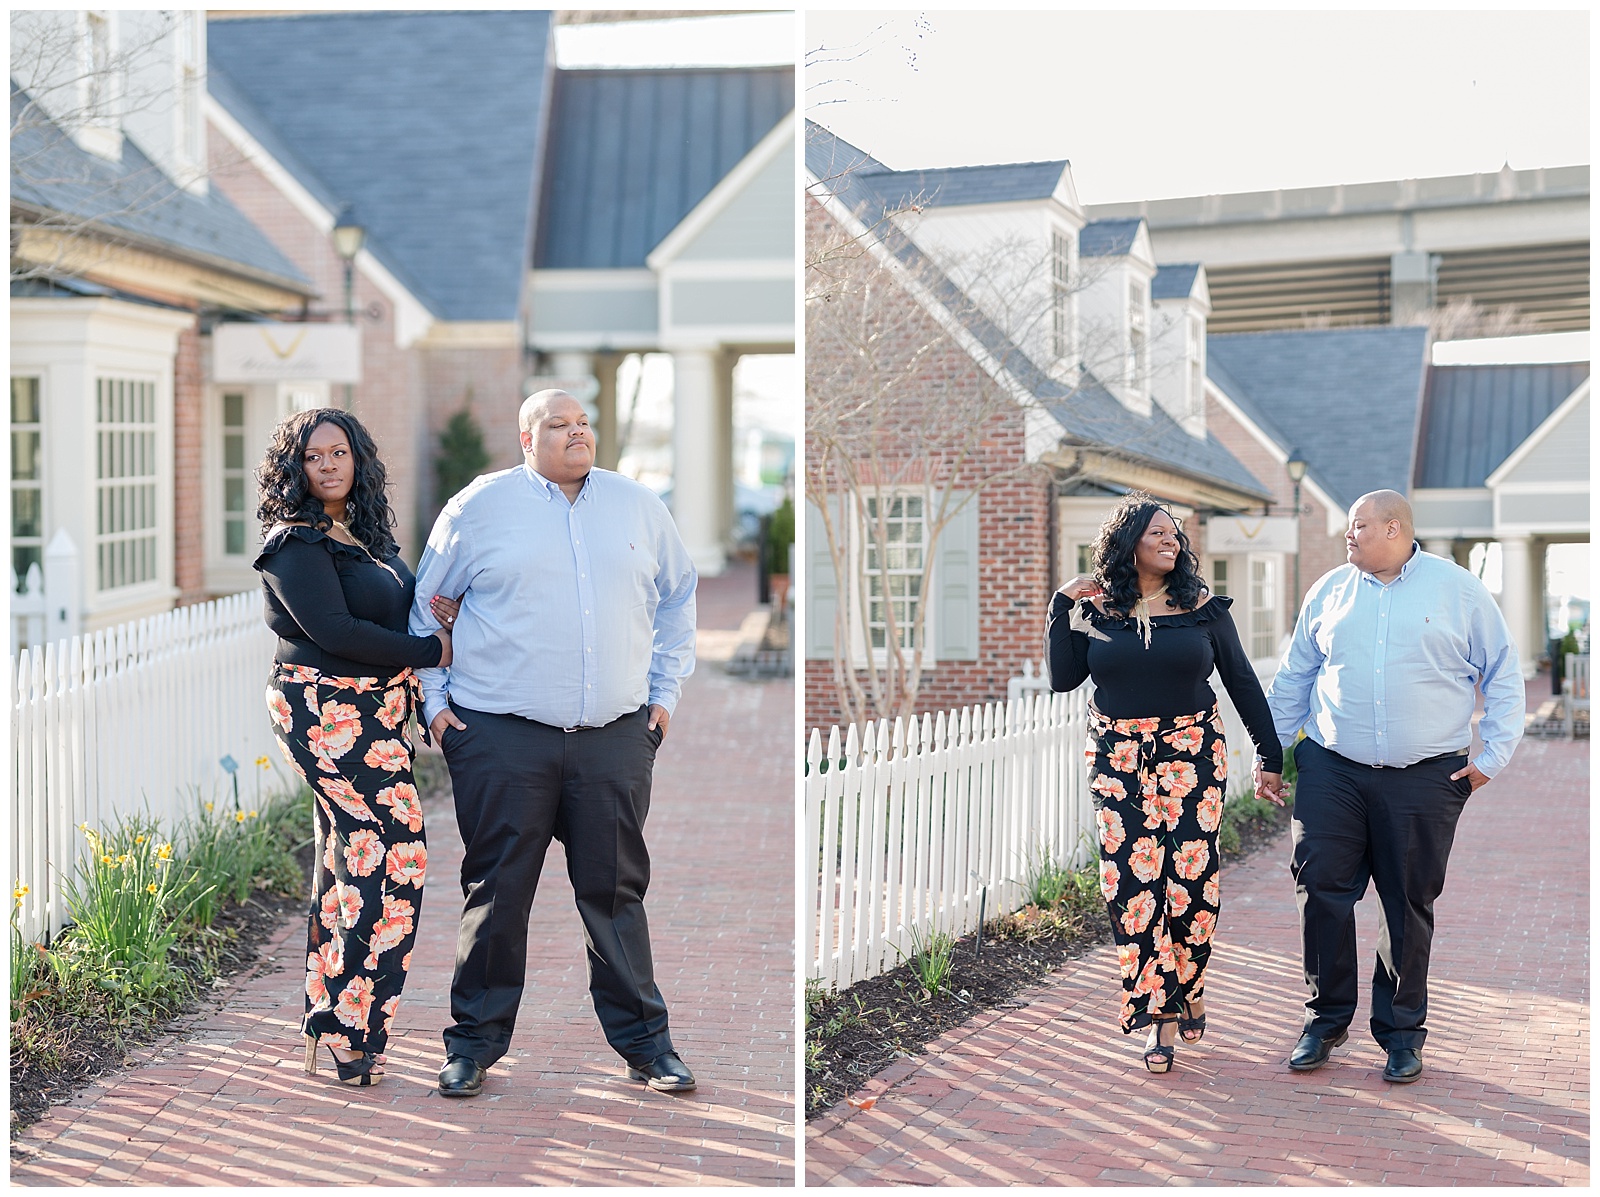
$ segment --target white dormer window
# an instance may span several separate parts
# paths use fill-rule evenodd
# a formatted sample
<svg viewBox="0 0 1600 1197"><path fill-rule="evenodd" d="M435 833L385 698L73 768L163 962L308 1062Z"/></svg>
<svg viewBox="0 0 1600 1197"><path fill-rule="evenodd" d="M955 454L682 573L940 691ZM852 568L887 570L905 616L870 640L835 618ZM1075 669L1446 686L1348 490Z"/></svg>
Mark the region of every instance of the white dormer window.
<svg viewBox="0 0 1600 1197"><path fill-rule="evenodd" d="M1076 244L1072 235L1058 230L1052 231L1051 266L1052 353L1057 362L1070 361L1075 357L1075 329L1076 323L1071 284L1074 272Z"/></svg>
<svg viewBox="0 0 1600 1197"><path fill-rule="evenodd" d="M78 40L77 69L78 113L65 121L75 141L86 151L113 161L121 159L121 140L119 124L122 84L120 65L117 61L116 28L113 14L106 10L92 10L81 13Z"/></svg>
<svg viewBox="0 0 1600 1197"><path fill-rule="evenodd" d="M1205 345L1205 326L1203 318L1194 312L1189 315L1189 372L1190 376L1189 397L1189 410L1192 415L1200 415L1204 409Z"/></svg>
<svg viewBox="0 0 1600 1197"><path fill-rule="evenodd" d="M1149 374L1148 349L1148 291L1146 281L1137 277L1129 280L1128 307L1129 344L1127 370L1129 386L1142 393L1148 384Z"/></svg>

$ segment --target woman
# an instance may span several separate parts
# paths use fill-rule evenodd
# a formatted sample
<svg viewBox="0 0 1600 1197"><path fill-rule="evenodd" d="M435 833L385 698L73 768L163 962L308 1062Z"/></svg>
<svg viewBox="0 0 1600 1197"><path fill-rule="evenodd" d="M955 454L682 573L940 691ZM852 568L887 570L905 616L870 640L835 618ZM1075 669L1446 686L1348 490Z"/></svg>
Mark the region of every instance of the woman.
<svg viewBox="0 0 1600 1197"><path fill-rule="evenodd" d="M1171 515L1146 493L1128 494L1102 525L1094 550L1094 576L1071 578L1051 600L1048 629L1052 688L1069 692L1091 676L1095 684L1087 751L1101 858L1101 884L1118 950L1124 987L1120 1022L1125 1034L1150 1026L1143 1062L1152 1074L1171 1071L1178 1034L1191 1044L1203 1038L1206 1020L1203 997L1210 946L1220 908L1218 838L1227 772L1223 725L1208 679L1215 665L1256 746L1265 773L1275 786L1283 761L1267 702L1229 614L1230 598L1209 593L1186 537Z"/></svg>
<svg viewBox="0 0 1600 1197"><path fill-rule="evenodd" d="M381 1057L409 966L426 867L426 847L407 724L420 705L413 668L448 665L452 656L448 631L417 638L406 633L415 582L390 532L395 522L385 495L386 472L369 435L356 418L340 409L322 408L294 414L279 425L257 474L261 497L258 516L267 531L255 567L264 577L267 623L280 638L266 698L281 750L315 795L317 861L309 926L305 1012L306 1073L315 1074L317 1041L329 1048L340 1082L358 1086L376 1084L383 1074Z"/></svg>

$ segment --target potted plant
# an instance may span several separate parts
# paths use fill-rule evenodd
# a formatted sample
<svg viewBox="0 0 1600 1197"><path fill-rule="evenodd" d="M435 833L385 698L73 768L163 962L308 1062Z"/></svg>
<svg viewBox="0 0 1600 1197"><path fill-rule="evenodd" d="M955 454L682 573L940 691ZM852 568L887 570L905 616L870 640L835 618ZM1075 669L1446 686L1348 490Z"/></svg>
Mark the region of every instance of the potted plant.
<svg viewBox="0 0 1600 1197"><path fill-rule="evenodd" d="M793 501L787 496L769 518L763 550L766 556L766 561L775 612L780 620L784 617L790 583L790 564L795 536Z"/></svg>

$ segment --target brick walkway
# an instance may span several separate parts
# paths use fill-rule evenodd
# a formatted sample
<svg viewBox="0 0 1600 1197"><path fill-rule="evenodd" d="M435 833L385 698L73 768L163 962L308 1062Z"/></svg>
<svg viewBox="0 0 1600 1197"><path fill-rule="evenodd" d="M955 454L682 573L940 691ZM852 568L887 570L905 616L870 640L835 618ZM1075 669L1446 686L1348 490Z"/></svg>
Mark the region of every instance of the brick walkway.
<svg viewBox="0 0 1600 1197"><path fill-rule="evenodd" d="M287 927L266 952L276 963L215 998L215 1011L136 1056L137 1066L100 1082L29 1129L13 1147L11 1181L24 1185L591 1185L794 1184L793 947L793 685L738 682L704 657L685 694L657 769L649 836L655 868L649 902L658 978L672 1008L674 1040L700 1081L696 1093L659 1095L622 1079L622 1065L605 1043L587 996L581 931L557 844L547 860L530 936L530 981L511 1052L490 1074L482 1097L446 1100L435 1093L459 908L460 841L447 803L428 809L432 874L399 1035L391 1039L385 1083L362 1091L300 1073L298 1022L304 924ZM726 657L740 619L754 604L754 575L742 567L701 583L702 652Z"/></svg>
<svg viewBox="0 0 1600 1197"><path fill-rule="evenodd" d="M1436 939L1430 978L1430 1036L1420 1082L1394 1087L1379 1078L1384 1057L1366 1031L1367 985L1376 936L1377 903L1370 894L1357 910L1363 980L1360 1013L1350 1039L1317 1073L1293 1074L1282 1065L1299 1031L1304 994L1287 838L1225 875L1223 918L1208 991L1211 1025L1202 1045L1180 1045L1173 1074L1149 1076L1138 1059L1143 1034L1124 1039L1115 1026L1116 956L1108 946L1069 966L1052 986L1022 995L1012 1008L987 1012L874 1079L855 1099L878 1098L868 1110L841 1105L809 1126L805 1146L807 1184L1011 1185L1134 1184L1587 1185L1589 1176L1588 744L1524 740L1507 772L1469 802L1458 830L1446 891L1436 905Z"/></svg>

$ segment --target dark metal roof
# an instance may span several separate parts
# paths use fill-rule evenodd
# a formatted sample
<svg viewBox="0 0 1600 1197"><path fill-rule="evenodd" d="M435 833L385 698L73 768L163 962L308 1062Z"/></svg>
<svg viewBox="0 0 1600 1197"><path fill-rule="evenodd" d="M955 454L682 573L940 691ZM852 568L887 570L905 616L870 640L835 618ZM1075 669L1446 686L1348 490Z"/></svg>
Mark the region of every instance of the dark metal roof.
<svg viewBox="0 0 1600 1197"><path fill-rule="evenodd" d="M1426 329L1411 327L1364 328L1211 335L1207 341L1207 374L1285 451L1298 448L1309 464L1307 475L1346 508L1364 493L1384 487L1409 494L1429 348Z"/></svg>
<svg viewBox="0 0 1600 1197"><path fill-rule="evenodd" d="M794 71L788 68L753 69L669 69L556 71L534 266L547 269L644 267L648 253L794 108Z"/></svg>
<svg viewBox="0 0 1600 1197"><path fill-rule="evenodd" d="M1432 369L1423 406L1421 446L1416 470L1416 486L1432 488L1481 488L1489 476L1567 399L1590 374L1589 362L1541 364L1440 366Z"/></svg>
<svg viewBox="0 0 1600 1197"><path fill-rule="evenodd" d="M12 205L86 221L158 251L165 250L266 281L305 295L314 291L304 274L215 187L196 195L177 186L127 137L120 160L113 162L84 151L28 101L27 94L13 86L11 97L12 126L10 184Z"/></svg>
<svg viewBox="0 0 1600 1197"><path fill-rule="evenodd" d="M1193 293L1200 268L1199 263L1165 265L1159 266L1151 284L1151 297L1155 300L1178 298L1187 298Z"/></svg>
<svg viewBox="0 0 1600 1197"><path fill-rule="evenodd" d="M301 164L315 195L353 204L358 219L368 230L369 245L439 317L457 320L508 320L516 318L529 250L543 126L552 13L509 10L484 12L363 12L213 21L208 26L209 56L250 103L252 132L270 124L279 147L293 146L289 161Z"/></svg>
<svg viewBox="0 0 1600 1197"><path fill-rule="evenodd" d="M1079 236L1079 252L1081 257L1099 257L1122 256L1130 252L1140 226L1144 223L1142 218L1091 221L1083 228Z"/></svg>
<svg viewBox="0 0 1600 1197"><path fill-rule="evenodd" d="M1036 364L887 217L900 205L876 189L882 173L871 170L872 158L836 138L823 127L807 121L807 169L892 253L916 273L918 279L1006 371L1012 374L1060 424L1064 443L1104 448L1130 459L1151 462L1190 477L1221 483L1265 499L1269 492L1211 433L1201 440L1188 434L1158 405L1152 404L1152 414L1146 418L1128 410L1088 372L1077 386L1056 380Z"/></svg>

